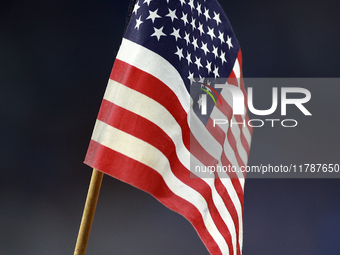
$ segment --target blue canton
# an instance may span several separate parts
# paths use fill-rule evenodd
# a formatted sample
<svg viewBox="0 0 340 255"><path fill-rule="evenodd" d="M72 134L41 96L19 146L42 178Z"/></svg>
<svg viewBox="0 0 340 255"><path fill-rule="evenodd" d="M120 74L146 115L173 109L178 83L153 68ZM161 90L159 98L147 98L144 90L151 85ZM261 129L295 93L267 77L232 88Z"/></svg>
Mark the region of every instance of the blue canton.
<svg viewBox="0 0 340 255"><path fill-rule="evenodd" d="M239 51L239 45L233 32L229 22L223 10L216 0L137 0L132 11L129 23L127 27L124 37L145 47L160 55L173 65L180 74L188 91L193 83L194 79L200 79L203 84L204 78L228 78L231 72Z"/></svg>

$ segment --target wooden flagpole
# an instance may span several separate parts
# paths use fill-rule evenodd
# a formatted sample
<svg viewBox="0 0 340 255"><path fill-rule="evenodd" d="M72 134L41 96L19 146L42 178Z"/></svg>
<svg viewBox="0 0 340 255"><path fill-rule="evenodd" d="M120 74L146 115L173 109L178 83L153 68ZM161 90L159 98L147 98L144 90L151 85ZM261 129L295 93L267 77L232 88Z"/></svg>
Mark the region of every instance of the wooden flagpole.
<svg viewBox="0 0 340 255"><path fill-rule="evenodd" d="M84 209L79 231L75 248L74 255L85 255L87 245L89 237L94 216L100 190L103 177L103 173L93 168L91 179Z"/></svg>

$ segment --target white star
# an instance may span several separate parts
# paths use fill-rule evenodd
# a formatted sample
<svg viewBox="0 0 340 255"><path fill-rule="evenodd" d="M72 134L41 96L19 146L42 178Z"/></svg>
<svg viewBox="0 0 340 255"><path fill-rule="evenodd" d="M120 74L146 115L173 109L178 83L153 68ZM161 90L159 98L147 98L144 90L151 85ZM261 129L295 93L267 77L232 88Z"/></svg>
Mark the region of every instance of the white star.
<svg viewBox="0 0 340 255"><path fill-rule="evenodd" d="M211 71L211 65L212 63L208 61L207 60L207 65L205 67L207 68L208 72L208 74L211 73L212 69Z"/></svg>
<svg viewBox="0 0 340 255"><path fill-rule="evenodd" d="M201 63L201 58L197 58L195 55L196 61L194 62L197 66L198 71L200 67L203 67Z"/></svg>
<svg viewBox="0 0 340 255"><path fill-rule="evenodd" d="M203 82L204 84L204 79L205 78L201 77L201 75L199 75L199 81L198 82L202 84L204 87Z"/></svg>
<svg viewBox="0 0 340 255"><path fill-rule="evenodd" d="M205 33L203 27L203 23L202 25L199 21L199 25L198 29L200 32L201 37L202 35L203 34Z"/></svg>
<svg viewBox="0 0 340 255"><path fill-rule="evenodd" d="M231 40L231 39L228 35L227 38L227 42L226 42L228 45L229 50L232 46L233 47Z"/></svg>
<svg viewBox="0 0 340 255"><path fill-rule="evenodd" d="M193 40L192 45L194 46L194 50L197 50L195 49L199 47L197 43L197 39L193 37Z"/></svg>
<svg viewBox="0 0 340 255"><path fill-rule="evenodd" d="M191 8L191 10L195 9L194 2L194 0L189 0L189 3L188 4Z"/></svg>
<svg viewBox="0 0 340 255"><path fill-rule="evenodd" d="M202 46L201 48L204 52L206 56L207 52L210 52L208 48L207 47L207 43L202 43Z"/></svg>
<svg viewBox="0 0 340 255"><path fill-rule="evenodd" d="M219 77L218 71L218 67L215 66L214 69L213 74L214 72L215 78Z"/></svg>
<svg viewBox="0 0 340 255"><path fill-rule="evenodd" d="M185 0L180 0L181 4L182 7L184 3L185 4L186 4Z"/></svg>
<svg viewBox="0 0 340 255"><path fill-rule="evenodd" d="M184 58L183 53L182 54L183 49L181 49L177 46L176 45L177 49L177 52L175 54L179 56L179 60L181 60L181 58Z"/></svg>
<svg viewBox="0 0 340 255"><path fill-rule="evenodd" d="M176 42L178 38L181 38L180 33L179 35L180 29L178 29L176 30L173 26L173 32L169 35L173 35L173 37L174 35Z"/></svg>
<svg viewBox="0 0 340 255"><path fill-rule="evenodd" d="M173 10L169 9L168 8L169 12L166 16L166 17L170 17L173 23L174 19L178 19L176 15L176 9L172 11Z"/></svg>
<svg viewBox="0 0 340 255"><path fill-rule="evenodd" d="M215 48L215 46L213 46L213 51L212 52L215 56L215 58L217 58L219 54L218 53L218 48Z"/></svg>
<svg viewBox="0 0 340 255"><path fill-rule="evenodd" d="M186 40L187 46L190 42L190 37L189 39L190 35L191 34L187 34L185 31L185 36L184 39Z"/></svg>
<svg viewBox="0 0 340 255"><path fill-rule="evenodd" d="M157 14L158 10L157 8L155 11L149 11L149 16L145 19L151 19L154 24L154 22L156 18L160 18L162 17Z"/></svg>
<svg viewBox="0 0 340 255"><path fill-rule="evenodd" d="M212 19L211 18L209 14L209 9L207 9L205 8L204 16L206 17L206 21L208 21L208 19Z"/></svg>
<svg viewBox="0 0 340 255"><path fill-rule="evenodd" d="M195 83L194 76L193 78L194 73L191 73L189 70L189 76L187 77L190 81L190 84L191 86L194 81Z"/></svg>
<svg viewBox="0 0 340 255"><path fill-rule="evenodd" d="M154 27L154 33L150 36L156 36L158 41L159 41L161 36L165 36L167 35L163 33L163 30L164 26L158 29Z"/></svg>
<svg viewBox="0 0 340 255"><path fill-rule="evenodd" d="M184 12L182 12L183 16L182 14L181 20L183 20L184 24L185 26L187 22L188 23L189 23L187 18L187 14L184 14Z"/></svg>
<svg viewBox="0 0 340 255"><path fill-rule="evenodd" d="M228 62L227 61L225 58L225 53L221 51L220 60L221 58L222 64L222 66L224 62Z"/></svg>
<svg viewBox="0 0 340 255"><path fill-rule="evenodd" d="M213 18L217 23L218 26L219 24L220 23L221 23L220 17L219 16L221 15L214 12L214 18Z"/></svg>
<svg viewBox="0 0 340 255"><path fill-rule="evenodd" d="M137 20L136 18L136 22L135 29L136 27L138 31L139 30L139 26L144 22L142 21L141 20L141 15Z"/></svg>
<svg viewBox="0 0 340 255"><path fill-rule="evenodd" d="M151 4L149 3L153 0L146 0L143 2L144 3L142 4L147 3L148 6Z"/></svg>
<svg viewBox="0 0 340 255"><path fill-rule="evenodd" d="M191 24L192 28L193 31L196 27L195 21L196 21L193 17L192 20L190 24Z"/></svg>
<svg viewBox="0 0 340 255"><path fill-rule="evenodd" d="M189 65L190 64L192 63L191 56L191 55L188 51L187 53L187 57L186 58L188 62L188 67Z"/></svg>
<svg viewBox="0 0 340 255"><path fill-rule="evenodd" d="M207 34L210 35L211 39L212 41L214 37L216 37L214 33L214 28L210 29L210 27L208 27L209 32L208 30Z"/></svg>
<svg viewBox="0 0 340 255"><path fill-rule="evenodd" d="M138 3L137 1L134 7L133 12L133 13L137 14L137 12L140 7L138 4Z"/></svg>
<svg viewBox="0 0 340 255"><path fill-rule="evenodd" d="M198 15L199 17L202 13L201 9L201 5L199 4L198 4L196 9L198 13Z"/></svg>
<svg viewBox="0 0 340 255"><path fill-rule="evenodd" d="M219 30L219 34L218 39L220 39L222 45L223 42L225 42L224 37L224 33L221 33Z"/></svg>

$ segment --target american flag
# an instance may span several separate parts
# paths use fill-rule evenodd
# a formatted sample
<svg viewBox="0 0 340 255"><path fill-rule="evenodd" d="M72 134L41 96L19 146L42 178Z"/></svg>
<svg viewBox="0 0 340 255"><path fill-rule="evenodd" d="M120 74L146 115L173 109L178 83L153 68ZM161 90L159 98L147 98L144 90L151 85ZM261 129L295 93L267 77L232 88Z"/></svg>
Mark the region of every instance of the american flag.
<svg viewBox="0 0 340 255"><path fill-rule="evenodd" d="M190 221L211 254L241 254L243 241L243 201L244 179L243 173L235 178L223 178L225 173L214 173L207 178L194 176L189 166L193 161L205 164L212 161L216 165L241 167L247 165L252 129L246 125L247 115L233 115L232 99L226 89L216 89L221 103L214 104L210 99L207 107L208 111L206 115L200 115L194 109L199 100L189 93L198 82L208 91L209 87L214 89L213 79L225 77L228 83L240 88L246 99L245 91L242 79L242 65L240 48L228 20L217 0L135 0L132 5L126 30L116 58L97 119L86 157L85 163L98 170L132 185L151 194L167 207L181 214ZM213 126L213 118L226 119L240 124Z"/></svg>

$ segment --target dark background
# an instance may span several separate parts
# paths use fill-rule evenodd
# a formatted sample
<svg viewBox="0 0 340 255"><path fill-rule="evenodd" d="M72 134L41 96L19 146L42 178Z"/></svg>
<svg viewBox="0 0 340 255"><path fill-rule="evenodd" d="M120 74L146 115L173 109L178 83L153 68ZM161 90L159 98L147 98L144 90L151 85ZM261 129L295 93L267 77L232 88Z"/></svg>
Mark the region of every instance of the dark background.
<svg viewBox="0 0 340 255"><path fill-rule="evenodd" d="M82 163L84 158L98 110L123 32L129 1L82 0L38 1L13 1L0 1L0 103L1 117L0 134L1 138L0 217L0 244L1 254L73 254L73 253L92 169ZM339 1L331 0L226 1L220 0L239 40L242 49L245 77L338 77L340 72L340 53L339 48L340 34ZM248 179L245 188L244 234L244 255L302 255L340 254L340 179ZM181 216L169 210L147 194L105 175L88 247L87 254L208 254L191 225ZM305 163L339 163L339 89L335 88L327 94L327 87L320 85L320 93L324 93L323 101L314 103L321 113L326 106L333 110L323 113L324 119L315 119L310 126L287 132L283 129L267 130L255 130L249 164L254 165L271 162L276 164L295 163L300 159Z"/></svg>

